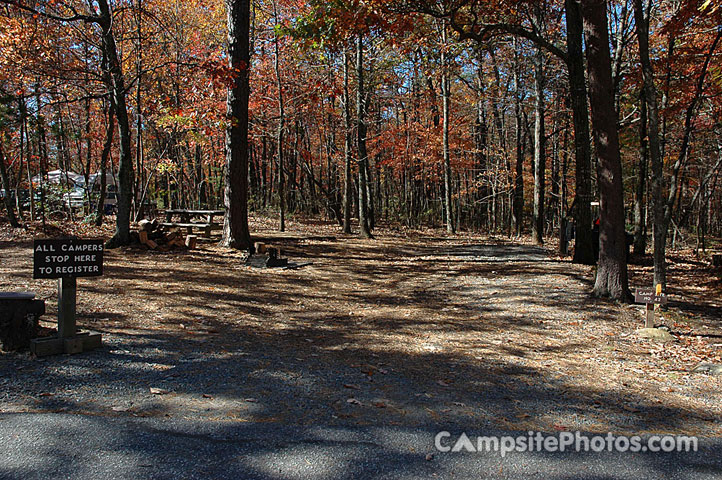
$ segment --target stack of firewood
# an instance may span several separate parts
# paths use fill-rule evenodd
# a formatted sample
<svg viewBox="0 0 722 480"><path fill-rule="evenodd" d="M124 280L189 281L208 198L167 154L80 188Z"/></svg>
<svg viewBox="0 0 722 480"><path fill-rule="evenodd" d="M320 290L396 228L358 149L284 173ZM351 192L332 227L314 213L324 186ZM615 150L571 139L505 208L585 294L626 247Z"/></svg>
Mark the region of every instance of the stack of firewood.
<svg viewBox="0 0 722 480"><path fill-rule="evenodd" d="M177 248L187 249L194 249L197 245L197 235L184 235L179 228L167 228L160 225L156 219L148 220L145 219L138 222L138 242L152 250L167 251Z"/></svg>

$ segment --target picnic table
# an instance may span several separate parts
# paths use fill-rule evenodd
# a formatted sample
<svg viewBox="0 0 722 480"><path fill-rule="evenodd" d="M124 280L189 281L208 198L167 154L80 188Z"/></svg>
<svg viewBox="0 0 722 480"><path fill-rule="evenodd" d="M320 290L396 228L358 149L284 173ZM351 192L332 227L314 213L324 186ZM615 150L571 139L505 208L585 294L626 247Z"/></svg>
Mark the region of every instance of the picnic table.
<svg viewBox="0 0 722 480"><path fill-rule="evenodd" d="M194 228L203 232L206 237L210 237L212 231L222 229L222 224L214 221L214 217L223 216L225 212L222 210L169 209L165 211L166 222L160 224L166 227L174 227L185 228L188 234L192 234Z"/></svg>

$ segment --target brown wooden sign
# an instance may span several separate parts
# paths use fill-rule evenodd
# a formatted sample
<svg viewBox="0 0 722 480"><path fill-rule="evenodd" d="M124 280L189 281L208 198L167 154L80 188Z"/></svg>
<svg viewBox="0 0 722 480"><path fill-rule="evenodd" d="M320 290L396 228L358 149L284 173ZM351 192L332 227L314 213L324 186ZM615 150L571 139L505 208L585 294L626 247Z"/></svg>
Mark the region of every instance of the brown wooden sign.
<svg viewBox="0 0 722 480"><path fill-rule="evenodd" d="M34 259L33 278L37 279L50 278L70 278L100 276L103 274L103 263L104 241L100 239L85 239L66 238L62 239L35 239L34 244Z"/></svg>
<svg viewBox="0 0 722 480"><path fill-rule="evenodd" d="M635 303L648 304L667 304L667 295L664 293L656 294L655 289L653 288L635 288Z"/></svg>

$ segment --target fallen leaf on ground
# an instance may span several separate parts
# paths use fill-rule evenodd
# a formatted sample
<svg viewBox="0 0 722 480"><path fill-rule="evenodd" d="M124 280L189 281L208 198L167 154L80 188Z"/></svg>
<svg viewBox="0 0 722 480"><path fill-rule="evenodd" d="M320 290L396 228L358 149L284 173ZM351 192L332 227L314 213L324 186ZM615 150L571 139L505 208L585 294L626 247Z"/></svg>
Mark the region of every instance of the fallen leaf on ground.
<svg viewBox="0 0 722 480"><path fill-rule="evenodd" d="M150 387L150 393L156 395L164 395L169 393L169 391L161 388Z"/></svg>

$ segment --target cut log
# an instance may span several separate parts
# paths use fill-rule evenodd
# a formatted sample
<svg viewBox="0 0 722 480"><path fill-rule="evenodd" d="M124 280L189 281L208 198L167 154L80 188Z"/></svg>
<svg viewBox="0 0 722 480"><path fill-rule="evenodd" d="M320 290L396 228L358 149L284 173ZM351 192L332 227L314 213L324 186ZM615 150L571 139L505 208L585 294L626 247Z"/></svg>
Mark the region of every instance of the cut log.
<svg viewBox="0 0 722 480"><path fill-rule="evenodd" d="M260 254L266 253L266 245L262 242L256 242L255 241L254 246L255 253Z"/></svg>
<svg viewBox="0 0 722 480"><path fill-rule="evenodd" d="M149 240L148 235L148 231L146 231L142 230L138 232L140 244L147 244L148 240Z"/></svg>
<svg viewBox="0 0 722 480"><path fill-rule="evenodd" d="M153 226L153 222L146 219L143 219L138 222L139 229L140 231L149 232L153 231L156 228Z"/></svg>
<svg viewBox="0 0 722 480"><path fill-rule="evenodd" d="M153 240L150 240L150 239L145 243L149 248L153 249L157 249L158 248L158 244Z"/></svg>
<svg viewBox="0 0 722 480"><path fill-rule="evenodd" d="M197 239L198 239L197 235L187 235L185 239L185 246L190 249L195 249L197 245Z"/></svg>

